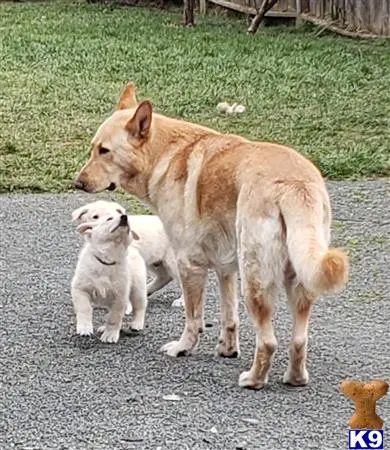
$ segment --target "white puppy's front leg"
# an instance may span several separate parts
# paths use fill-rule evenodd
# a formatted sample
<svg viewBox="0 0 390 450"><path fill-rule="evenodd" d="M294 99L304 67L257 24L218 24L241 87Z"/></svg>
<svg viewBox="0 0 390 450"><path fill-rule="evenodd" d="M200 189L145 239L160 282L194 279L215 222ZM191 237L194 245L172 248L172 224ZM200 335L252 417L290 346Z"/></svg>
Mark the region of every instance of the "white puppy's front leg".
<svg viewBox="0 0 390 450"><path fill-rule="evenodd" d="M72 300L76 317L76 331L78 335L89 335L93 334L92 314L93 310L92 308L89 294L80 289L74 288L72 290Z"/></svg>
<svg viewBox="0 0 390 450"><path fill-rule="evenodd" d="M196 349L199 339L199 334L203 332L204 328L204 301L205 287L207 275L207 269L202 267L194 266L189 267L185 265L181 267L179 262L179 267L183 289L185 309L186 321L184 330L179 340L171 342L163 346L161 350L165 352L170 356L176 357L181 356L187 356L193 353Z"/></svg>
<svg viewBox="0 0 390 450"><path fill-rule="evenodd" d="M122 295L121 297L116 300L109 311L107 315L105 324L98 330L103 332L100 339L103 342L112 343L116 343L119 339L120 331L122 324L123 317L125 313L127 302L127 297Z"/></svg>

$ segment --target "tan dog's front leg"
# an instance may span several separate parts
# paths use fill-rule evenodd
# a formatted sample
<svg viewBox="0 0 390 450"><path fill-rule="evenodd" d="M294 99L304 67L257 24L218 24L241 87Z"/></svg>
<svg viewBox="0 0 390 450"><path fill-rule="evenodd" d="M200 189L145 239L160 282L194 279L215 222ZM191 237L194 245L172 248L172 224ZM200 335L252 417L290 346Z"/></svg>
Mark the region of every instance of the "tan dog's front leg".
<svg viewBox="0 0 390 450"><path fill-rule="evenodd" d="M226 274L217 272L219 282L220 292L221 316L222 316L221 325L221 332L217 349L218 356L234 358L238 357L240 353L239 344L239 325L238 310L237 287L237 274Z"/></svg>
<svg viewBox="0 0 390 450"><path fill-rule="evenodd" d="M189 267L179 263L179 269L183 291L184 299L186 320L185 327L180 340L168 343L160 349L172 357L186 356L192 354L196 349L199 339L199 333L202 333L204 328L204 294L207 274L207 270L203 268L195 266Z"/></svg>

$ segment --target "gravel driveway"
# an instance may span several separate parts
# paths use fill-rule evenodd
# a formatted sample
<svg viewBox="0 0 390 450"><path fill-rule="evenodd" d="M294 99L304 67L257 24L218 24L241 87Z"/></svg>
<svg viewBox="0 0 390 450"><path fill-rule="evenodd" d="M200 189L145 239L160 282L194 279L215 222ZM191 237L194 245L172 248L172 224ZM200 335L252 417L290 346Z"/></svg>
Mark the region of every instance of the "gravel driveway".
<svg viewBox="0 0 390 450"><path fill-rule="evenodd" d="M180 335L184 321L183 310L170 308L171 301L179 295L174 284L151 297L145 332L137 336L124 336L117 345L102 345L97 338L77 338L70 296L70 285L81 241L74 231L70 219L72 209L95 198L90 195L0 195L0 298L1 304L0 449L57 449L98 450L140 449L347 449L347 422L353 411L352 403L338 392L339 383L347 377L368 378L388 378L390 366L390 201L388 184L383 181L353 183L329 183L334 213L333 243L351 249L351 280L342 295L320 299L315 307L311 323L308 366L311 377L310 384L302 389L283 386L281 379L287 363L287 350L291 323L284 297L280 299L275 321L279 345L267 388L262 391L241 390L237 383L240 372L249 368L254 348L254 334L244 307L240 304L242 356L237 360L221 359L214 356L214 348L217 342L219 310L215 278L210 277L207 293L206 322L208 326L195 357L172 359L157 351L161 345ZM390 394L378 403L378 413L390 422ZM95 324L103 319L98 311Z"/></svg>

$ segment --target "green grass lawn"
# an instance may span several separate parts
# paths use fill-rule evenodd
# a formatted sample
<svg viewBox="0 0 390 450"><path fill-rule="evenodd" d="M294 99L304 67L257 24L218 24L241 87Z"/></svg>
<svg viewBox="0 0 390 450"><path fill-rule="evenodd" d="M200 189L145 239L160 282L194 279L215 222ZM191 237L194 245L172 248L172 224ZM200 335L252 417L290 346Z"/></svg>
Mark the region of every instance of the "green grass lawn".
<svg viewBox="0 0 390 450"><path fill-rule="evenodd" d="M315 161L326 177L333 179L379 176L388 174L390 154L390 41L364 42L322 34L311 28L265 27L256 36L246 35L245 21L212 15L198 21L198 26L193 29L180 28L181 14L136 8L110 8L78 2L51 2L47 3L0 3L0 192L17 191L65 191L70 190L77 171L86 160L90 141L98 125L111 111L126 80L137 82L139 98L150 98L156 109L165 114L204 124L223 131L238 133L254 139L275 141L292 146ZM236 117L228 117L217 114L216 106L220 101L240 102L247 106L247 113Z"/></svg>

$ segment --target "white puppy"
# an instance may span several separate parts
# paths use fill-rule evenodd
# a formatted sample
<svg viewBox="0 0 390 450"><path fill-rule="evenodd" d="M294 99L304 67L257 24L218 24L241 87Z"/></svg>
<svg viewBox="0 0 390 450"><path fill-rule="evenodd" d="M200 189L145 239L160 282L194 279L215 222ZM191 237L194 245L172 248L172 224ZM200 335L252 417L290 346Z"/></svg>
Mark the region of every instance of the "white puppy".
<svg viewBox="0 0 390 450"><path fill-rule="evenodd" d="M129 299L132 306L133 314L131 328L136 331L143 329L147 304L146 283L146 268L143 259L137 250L129 246L132 238L127 215L115 212L92 222L84 222L77 227L77 231L86 237L85 244L80 253L74 276L71 283L72 297L77 323L77 335L89 335L93 333L92 314L94 306L108 308L108 313L105 325L99 328L99 332L102 332L101 341L114 343L118 341L123 318Z"/></svg>
<svg viewBox="0 0 390 450"><path fill-rule="evenodd" d="M162 223L157 216L149 215L131 215L129 218L134 239L130 245L139 251L145 262L149 276L153 279L147 286L147 291L149 295L159 290L173 280L181 287L175 256L170 244ZM82 222L89 222L97 220L104 216L117 212L125 214L125 210L119 203L101 200L99 200L76 209L72 214L72 220L79 220ZM183 296L172 302L172 306L184 306Z"/></svg>

